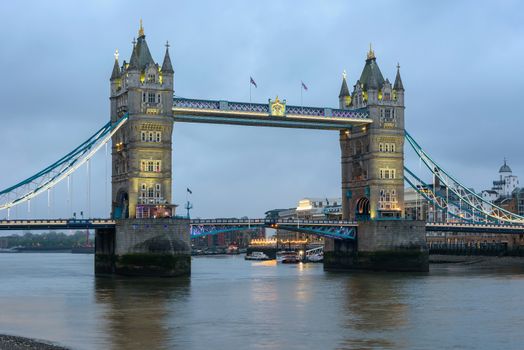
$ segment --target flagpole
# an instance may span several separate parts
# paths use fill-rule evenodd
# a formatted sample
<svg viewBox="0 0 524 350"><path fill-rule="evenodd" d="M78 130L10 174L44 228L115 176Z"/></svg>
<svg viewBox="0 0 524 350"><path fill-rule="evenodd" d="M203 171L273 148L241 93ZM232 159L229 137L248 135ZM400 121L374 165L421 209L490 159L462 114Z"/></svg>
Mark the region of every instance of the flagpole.
<svg viewBox="0 0 524 350"><path fill-rule="evenodd" d="M300 87L301 95L301 106L303 106L303 89L302 82Z"/></svg>
<svg viewBox="0 0 524 350"><path fill-rule="evenodd" d="M249 86L249 94L250 98L249 96L250 104L252 103L251 85L252 85L251 81L251 77L250 79Z"/></svg>

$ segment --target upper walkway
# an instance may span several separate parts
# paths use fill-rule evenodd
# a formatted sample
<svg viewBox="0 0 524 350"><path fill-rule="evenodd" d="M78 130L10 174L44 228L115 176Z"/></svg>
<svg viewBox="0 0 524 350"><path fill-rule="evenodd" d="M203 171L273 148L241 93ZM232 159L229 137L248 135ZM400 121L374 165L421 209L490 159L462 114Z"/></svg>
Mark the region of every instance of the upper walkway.
<svg viewBox="0 0 524 350"><path fill-rule="evenodd" d="M277 99L266 104L207 100L179 98L174 97L173 102L173 113L175 121L184 122L224 124L277 127L334 130L348 129L357 126L364 126L372 122L367 111L363 109L352 111L348 110L318 107L288 106Z"/></svg>

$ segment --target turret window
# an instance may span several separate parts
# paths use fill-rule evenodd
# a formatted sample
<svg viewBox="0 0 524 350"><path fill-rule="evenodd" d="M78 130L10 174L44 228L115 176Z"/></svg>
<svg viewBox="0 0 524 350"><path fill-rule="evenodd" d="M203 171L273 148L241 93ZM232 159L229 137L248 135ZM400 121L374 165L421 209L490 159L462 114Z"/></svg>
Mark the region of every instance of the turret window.
<svg viewBox="0 0 524 350"><path fill-rule="evenodd" d="M160 143L162 140L162 132L160 131L141 131L141 141L144 142L155 142Z"/></svg>
<svg viewBox="0 0 524 350"><path fill-rule="evenodd" d="M379 152L393 153L396 151L396 147L395 143L379 143Z"/></svg>

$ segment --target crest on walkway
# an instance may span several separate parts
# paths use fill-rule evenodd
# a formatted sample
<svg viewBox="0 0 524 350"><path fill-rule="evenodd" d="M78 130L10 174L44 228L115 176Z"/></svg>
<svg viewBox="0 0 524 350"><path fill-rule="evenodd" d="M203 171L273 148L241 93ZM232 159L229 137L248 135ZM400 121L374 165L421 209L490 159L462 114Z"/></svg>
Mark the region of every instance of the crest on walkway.
<svg viewBox="0 0 524 350"><path fill-rule="evenodd" d="M276 98L273 102L271 99L269 100L270 110L270 115L273 116L285 116L286 108L286 100L280 101L277 95Z"/></svg>

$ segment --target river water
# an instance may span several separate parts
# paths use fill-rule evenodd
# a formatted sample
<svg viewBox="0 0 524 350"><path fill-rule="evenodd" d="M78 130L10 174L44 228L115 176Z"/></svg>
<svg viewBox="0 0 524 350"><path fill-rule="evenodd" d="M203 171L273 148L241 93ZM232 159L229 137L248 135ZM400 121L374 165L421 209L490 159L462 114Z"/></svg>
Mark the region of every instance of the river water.
<svg viewBox="0 0 524 350"><path fill-rule="evenodd" d="M321 264L277 265L273 262L247 262L240 256L192 258L192 278L183 280L152 279L95 278L93 272L93 255L28 254L0 254L0 333L18 335L52 341L76 349L378 349L521 349L524 345L524 271L467 269L459 266L433 266L429 274L359 273L325 273Z"/></svg>

